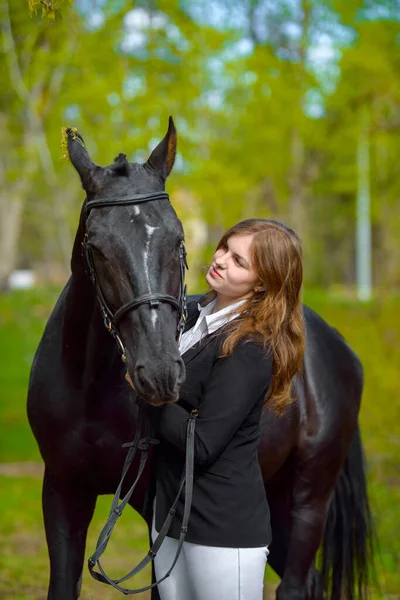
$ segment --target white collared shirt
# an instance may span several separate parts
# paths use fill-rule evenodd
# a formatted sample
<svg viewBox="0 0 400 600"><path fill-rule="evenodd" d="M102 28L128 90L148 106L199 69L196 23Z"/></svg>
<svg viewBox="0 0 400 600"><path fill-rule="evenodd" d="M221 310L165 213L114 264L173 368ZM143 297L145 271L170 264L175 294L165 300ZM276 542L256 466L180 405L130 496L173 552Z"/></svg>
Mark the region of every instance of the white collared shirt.
<svg viewBox="0 0 400 600"><path fill-rule="evenodd" d="M217 300L215 299L202 308L199 303L198 308L200 312L199 316L194 326L189 330L183 333L179 346L179 350L181 355L198 342L205 336L213 333L221 327L239 316L239 313L232 314L233 309L234 310L245 302L245 300L241 300L220 310L219 312L211 313Z"/></svg>

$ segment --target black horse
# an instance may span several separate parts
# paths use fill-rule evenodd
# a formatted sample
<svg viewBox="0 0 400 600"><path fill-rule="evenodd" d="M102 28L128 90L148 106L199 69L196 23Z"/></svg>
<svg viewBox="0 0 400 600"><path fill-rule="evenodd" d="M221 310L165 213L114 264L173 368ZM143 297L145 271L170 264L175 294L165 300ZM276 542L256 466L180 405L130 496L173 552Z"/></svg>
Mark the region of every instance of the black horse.
<svg viewBox="0 0 400 600"><path fill-rule="evenodd" d="M130 164L121 154L110 167L100 168L91 161L79 135L70 130L68 140L69 155L81 178L86 196L72 254L72 274L49 320L33 362L28 399L28 417L45 463L43 490L43 510L51 570L48 600L74 600L79 597L87 530L99 495L115 492L126 453L121 445L134 437L136 414L133 392L124 379L126 367L121 360L115 343L103 324L104 316L101 312L82 258L82 245L90 245L90 260L111 313L131 304L134 298L158 294L170 298L179 298L183 229L171 205L162 197L142 204L124 203L124 199L161 193L176 156L176 133L171 119L168 132L144 165ZM363 384L362 369L359 360L340 335L306 306L307 342L303 376L293 383L298 400L282 418L276 418L268 409L264 410L259 456L271 511L273 534L269 563L282 579L276 594L279 600L322 600L325 591L331 600L363 598L366 594L371 553L371 527L361 444L357 422ZM175 337L180 315L171 301L142 303L122 313L118 332L135 387L152 403L175 401L184 372ZM150 516L144 509L150 478L151 460L131 499L130 505L145 517L150 529ZM322 542L321 570L315 568L315 556ZM130 486L138 465L131 468ZM159 598L156 588L152 593L153 600Z"/></svg>

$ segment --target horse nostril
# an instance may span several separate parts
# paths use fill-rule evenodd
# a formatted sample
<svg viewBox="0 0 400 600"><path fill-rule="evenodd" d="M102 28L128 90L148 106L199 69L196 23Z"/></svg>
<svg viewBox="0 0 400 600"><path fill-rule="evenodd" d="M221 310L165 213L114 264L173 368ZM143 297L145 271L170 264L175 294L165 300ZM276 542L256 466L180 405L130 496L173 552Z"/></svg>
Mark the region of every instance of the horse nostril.
<svg viewBox="0 0 400 600"><path fill-rule="evenodd" d="M135 370L137 378L139 382L142 386L145 385L146 381L145 374L144 376L145 371L145 367L143 366L136 366Z"/></svg>

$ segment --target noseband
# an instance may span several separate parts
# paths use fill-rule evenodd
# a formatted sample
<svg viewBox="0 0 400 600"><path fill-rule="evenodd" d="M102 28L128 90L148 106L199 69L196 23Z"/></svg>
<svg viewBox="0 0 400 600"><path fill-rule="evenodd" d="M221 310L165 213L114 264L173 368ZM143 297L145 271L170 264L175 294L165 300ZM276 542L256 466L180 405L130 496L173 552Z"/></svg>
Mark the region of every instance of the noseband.
<svg viewBox="0 0 400 600"><path fill-rule="evenodd" d="M188 269L185 246L182 242L179 247L180 273L180 290L178 299L170 295L158 293L152 294L145 294L134 299L120 307L113 313L109 307L102 291L96 271L87 231L82 244L82 253L84 258L86 270L92 282L101 310L105 327L115 339L123 361L126 362L126 352L119 333L118 324L122 317L128 312L144 304L148 304L150 308L157 308L161 302L167 303L177 310L179 315L176 338L179 343L185 325L187 314L186 291L186 285L184 284L185 268ZM158 200L169 200L169 196L165 191L146 194L137 194L129 197L105 198L97 198L93 200L86 200L84 210L85 226L90 212L93 208L102 208L108 206L122 206L131 205Z"/></svg>

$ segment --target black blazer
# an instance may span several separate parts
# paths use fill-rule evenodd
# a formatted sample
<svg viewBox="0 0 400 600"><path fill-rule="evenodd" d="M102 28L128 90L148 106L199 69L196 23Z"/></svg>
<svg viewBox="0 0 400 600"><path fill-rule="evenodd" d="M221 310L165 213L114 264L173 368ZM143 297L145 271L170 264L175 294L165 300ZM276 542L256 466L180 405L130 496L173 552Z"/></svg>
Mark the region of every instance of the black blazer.
<svg viewBox="0 0 400 600"><path fill-rule="evenodd" d="M186 540L197 544L226 547L256 547L269 545L271 541L270 515L257 454L260 431L260 422L264 399L272 378L272 360L258 344L242 340L228 357L218 358L223 340L223 327L214 334L208 335L182 355L186 368L186 379L181 388L178 402L166 405L159 409L156 431L161 442L157 451L156 468L156 529L160 530L176 495L184 465L188 413L196 408L199 414L196 420L193 499ZM168 535L179 539L183 509L183 493ZM189 305L189 315L186 331L193 326L198 316L197 302Z"/></svg>

